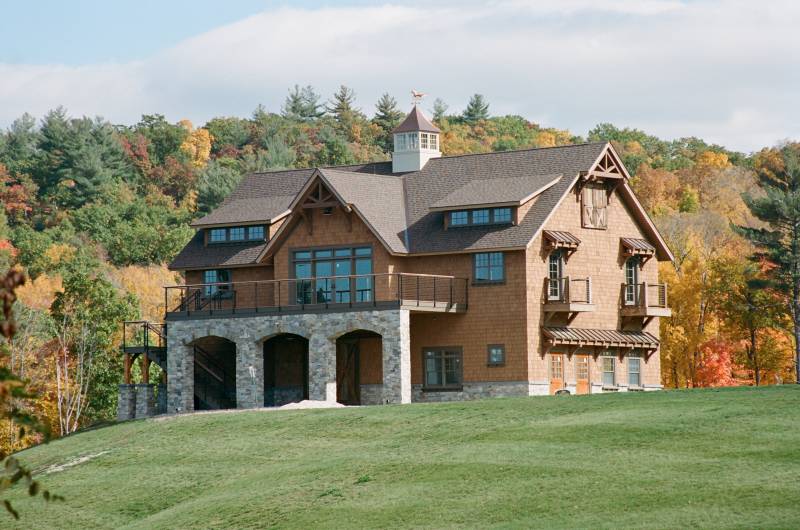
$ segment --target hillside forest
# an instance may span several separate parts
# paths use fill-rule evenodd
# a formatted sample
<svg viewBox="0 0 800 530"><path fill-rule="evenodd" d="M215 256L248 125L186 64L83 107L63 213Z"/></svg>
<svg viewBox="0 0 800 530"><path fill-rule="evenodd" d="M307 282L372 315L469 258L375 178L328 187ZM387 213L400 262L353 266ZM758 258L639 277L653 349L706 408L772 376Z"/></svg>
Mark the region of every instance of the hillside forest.
<svg viewBox="0 0 800 530"><path fill-rule="evenodd" d="M12 310L17 326L15 338L0 342L0 365L25 380L33 399L13 399L13 405L39 418L56 437L113 418L122 370L120 321L132 319L162 319L163 286L182 281L165 267L194 233L188 223L215 208L248 172L389 160L392 130L407 113L388 93L379 99L371 116L356 107L354 90L343 86L326 100L311 87L293 87L280 109L256 108L249 117L217 117L201 125L184 120L174 124L158 114L143 115L138 123L123 126L98 118L72 116L62 107L41 116L22 115L0 133L0 272L14 267L27 277ZM660 277L668 284L673 317L661 321L663 384L669 388L787 383L795 380L792 282L786 272L788 258L780 249L768 213L775 189L800 183L797 167L798 143L771 147L746 155L691 137L667 141L638 130L600 123L582 137L566 130L542 127L519 116L494 116L485 97L475 94L461 113L450 113L447 104L438 99L425 109L442 131L443 155L557 146L590 141L611 141L633 176L632 185L674 252L675 263L661 263ZM0 421L0 447L6 453L40 441L41 433L21 435L11 421ZM158 380L158 367L153 363L151 378ZM790 172L797 183L785 183Z"/></svg>

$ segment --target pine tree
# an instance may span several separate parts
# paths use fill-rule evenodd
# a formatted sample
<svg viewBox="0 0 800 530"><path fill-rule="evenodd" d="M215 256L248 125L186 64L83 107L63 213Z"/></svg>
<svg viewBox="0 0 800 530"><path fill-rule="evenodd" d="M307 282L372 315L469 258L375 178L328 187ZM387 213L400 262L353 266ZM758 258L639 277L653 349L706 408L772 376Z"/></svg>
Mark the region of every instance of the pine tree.
<svg viewBox="0 0 800 530"><path fill-rule="evenodd" d="M766 224L766 228L756 228L739 226L738 231L757 246L758 251L753 258L765 259L775 265L769 272L772 286L791 298L790 309L794 324L795 346L795 369L796 381L800 384L800 143L789 143L777 149L766 149L758 154L755 161L759 187L764 191L763 196L755 197L749 194L744 194L743 199L753 215Z"/></svg>
<svg viewBox="0 0 800 530"><path fill-rule="evenodd" d="M355 131L354 126L359 122L364 122L366 118L361 111L354 106L356 95L353 89L341 84L340 88L333 96L327 107L327 112L333 117L336 122L336 129L347 136L348 141L354 141Z"/></svg>
<svg viewBox="0 0 800 530"><path fill-rule="evenodd" d="M432 112L433 120L436 124L440 124L445 117L447 111L449 107L442 99L438 98L434 102Z"/></svg>
<svg viewBox="0 0 800 530"><path fill-rule="evenodd" d="M287 118L299 121L311 121L319 118L325 114L319 101L320 97L314 90L312 86L308 85L302 88L296 84L287 97L282 108L282 115Z"/></svg>
<svg viewBox="0 0 800 530"><path fill-rule="evenodd" d="M471 98L467 106L462 115L464 121L471 124L479 121L488 119L489 115L488 108L489 110L489 105L482 94L474 94Z"/></svg>
<svg viewBox="0 0 800 530"><path fill-rule="evenodd" d="M376 125L382 130L377 140L378 145L385 151L391 151L392 139L391 131L398 125L403 117L403 112L398 109L396 99L392 97L386 92L381 97L376 105L376 113L372 121Z"/></svg>

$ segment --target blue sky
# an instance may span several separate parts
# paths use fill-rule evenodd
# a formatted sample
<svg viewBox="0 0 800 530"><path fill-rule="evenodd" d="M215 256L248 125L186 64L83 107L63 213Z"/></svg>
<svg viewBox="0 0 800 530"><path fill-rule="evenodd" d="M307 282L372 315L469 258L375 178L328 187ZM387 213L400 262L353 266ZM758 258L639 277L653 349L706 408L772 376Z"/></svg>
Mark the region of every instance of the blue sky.
<svg viewBox="0 0 800 530"><path fill-rule="evenodd" d="M666 138L695 135L746 152L790 138L800 139L800 43L795 26L800 17L800 3L793 0L754 2L747 0L473 0L333 1L205 0L139 0L132 2L89 0L34 0L26 2L5 1L0 18L0 127L5 127L25 111L39 117L59 104L75 115L99 115L116 123L135 123L142 114L160 112L175 121L186 117L198 125L218 115L248 116L259 103L277 111L292 84L312 84L326 99L342 83L356 89L359 105L369 114L383 91L394 95L405 108L410 102L411 88L431 94L422 107L429 110L434 97L441 97L455 113L462 109L472 93L485 93L494 114L519 114L540 123L583 135L600 121L639 128Z"/></svg>

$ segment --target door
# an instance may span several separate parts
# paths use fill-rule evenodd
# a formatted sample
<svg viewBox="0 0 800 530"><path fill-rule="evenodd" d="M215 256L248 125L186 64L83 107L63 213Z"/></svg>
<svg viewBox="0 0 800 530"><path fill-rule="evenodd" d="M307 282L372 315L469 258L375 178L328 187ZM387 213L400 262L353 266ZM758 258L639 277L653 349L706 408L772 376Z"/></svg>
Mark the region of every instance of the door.
<svg viewBox="0 0 800 530"><path fill-rule="evenodd" d="M360 382L358 377L359 371L359 343L357 339L355 340L341 340L337 342L337 360L336 364L337 370L337 402L347 405L360 405Z"/></svg>
<svg viewBox="0 0 800 530"><path fill-rule="evenodd" d="M564 366L563 362L564 354L550 354L550 395L554 394L559 390L564 388Z"/></svg>
<svg viewBox="0 0 800 530"><path fill-rule="evenodd" d="M590 386L589 369L589 355L576 355L576 393L580 395L589 393Z"/></svg>

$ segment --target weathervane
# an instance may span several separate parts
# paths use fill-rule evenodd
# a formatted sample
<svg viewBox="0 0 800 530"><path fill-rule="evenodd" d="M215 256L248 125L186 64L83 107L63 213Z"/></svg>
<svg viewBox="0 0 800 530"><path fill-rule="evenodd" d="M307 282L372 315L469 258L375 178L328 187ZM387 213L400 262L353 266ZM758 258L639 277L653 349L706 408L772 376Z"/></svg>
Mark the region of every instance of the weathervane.
<svg viewBox="0 0 800 530"><path fill-rule="evenodd" d="M412 100L413 105L415 105L419 104L422 98L428 94L420 92L419 92L413 89L411 90L413 101Z"/></svg>

